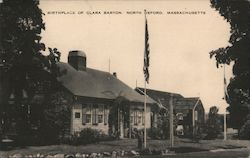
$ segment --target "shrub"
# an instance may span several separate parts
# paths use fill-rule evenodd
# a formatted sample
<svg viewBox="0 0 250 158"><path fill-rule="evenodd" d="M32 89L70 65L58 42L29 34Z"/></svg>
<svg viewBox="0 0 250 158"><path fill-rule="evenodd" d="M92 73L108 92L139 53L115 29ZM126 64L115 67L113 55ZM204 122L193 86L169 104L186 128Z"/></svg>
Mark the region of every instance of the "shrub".
<svg viewBox="0 0 250 158"><path fill-rule="evenodd" d="M241 128L239 132L239 138L241 139L245 139L250 140L250 119L248 119Z"/></svg>
<svg viewBox="0 0 250 158"><path fill-rule="evenodd" d="M206 129L207 137L206 135L205 139L213 139L217 138L220 133L222 132L220 118L218 114L219 109L215 106L212 106L210 109L209 113L209 117L206 123Z"/></svg>
<svg viewBox="0 0 250 158"><path fill-rule="evenodd" d="M162 135L163 137L163 133L162 129L153 127L154 128L148 129L148 133L147 131L149 137L152 139L161 139Z"/></svg>
<svg viewBox="0 0 250 158"><path fill-rule="evenodd" d="M167 139L169 135L169 132L160 128L158 128L152 127L152 128L147 130L148 136L152 139Z"/></svg>
<svg viewBox="0 0 250 158"><path fill-rule="evenodd" d="M73 145L83 145L95 143L102 141L113 140L113 138L103 133L102 131L94 129L88 128L83 129L81 132L78 133L75 133L71 138L69 143Z"/></svg>

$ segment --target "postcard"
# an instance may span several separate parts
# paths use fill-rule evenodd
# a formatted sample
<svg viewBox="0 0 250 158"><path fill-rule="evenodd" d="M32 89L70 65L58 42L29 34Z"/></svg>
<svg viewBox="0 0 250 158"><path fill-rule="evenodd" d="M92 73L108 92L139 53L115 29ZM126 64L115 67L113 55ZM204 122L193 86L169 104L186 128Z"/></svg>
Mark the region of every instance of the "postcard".
<svg viewBox="0 0 250 158"><path fill-rule="evenodd" d="M234 58L230 58L231 62L221 62L215 53L228 53L235 44L232 41L232 21L229 16L223 15L223 4L207 0L160 0L156 1L146 0L101 1L73 0L68 1L60 0L36 0L22 3L15 1L4 0L0 1L2 22L0 47L2 52L0 65L2 78L0 87L1 93L1 133L2 137L0 157L79 157L122 157L141 156L184 157L188 154L199 157L205 154L209 157L218 153L225 156L230 152L236 157L239 153L247 157L250 153L249 149L250 145L249 140L241 141L237 138L245 122L240 121L241 127L231 126L229 117L232 110L228 110L232 94L227 92L229 84L234 78L233 72ZM244 32L239 36L239 41L245 38Z"/></svg>

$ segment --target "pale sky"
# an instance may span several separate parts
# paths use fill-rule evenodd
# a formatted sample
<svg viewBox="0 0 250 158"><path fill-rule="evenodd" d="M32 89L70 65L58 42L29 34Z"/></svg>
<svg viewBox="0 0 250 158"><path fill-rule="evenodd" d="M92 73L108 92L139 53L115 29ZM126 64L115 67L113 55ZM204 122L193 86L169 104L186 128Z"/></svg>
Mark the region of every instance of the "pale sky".
<svg viewBox="0 0 250 158"><path fill-rule="evenodd" d="M81 1L77 0L65 1L61 1L43 0L40 6L45 14L44 19L46 26L46 30L42 33L43 41L47 47L56 47L62 54L61 61L67 62L67 55L70 50L83 50L87 55L87 67L93 68L105 71L109 71L109 58L110 60L110 72L117 72L118 78L133 88L137 85L143 87L144 85L143 64L145 20L143 10L160 12L163 14L147 14L148 21L150 52L150 78L147 87L152 89L178 93L186 97L200 97L207 113L211 106L215 105L219 107L221 113L225 111L226 103L222 99L224 94L223 89L223 73L222 68L217 69L215 63L215 59L209 59L209 52L218 48L227 46L229 37L230 26L214 9L210 8L209 0L167 1ZM202 11L206 14L193 15L187 14L180 15L172 14L167 14L168 11ZM103 11L117 11L123 14L103 15ZM231 74L231 67L227 66L226 71L228 81ZM47 14L53 11L64 11L69 14ZM127 14L126 11L141 11L143 14ZM97 10L102 14L86 14Z"/></svg>

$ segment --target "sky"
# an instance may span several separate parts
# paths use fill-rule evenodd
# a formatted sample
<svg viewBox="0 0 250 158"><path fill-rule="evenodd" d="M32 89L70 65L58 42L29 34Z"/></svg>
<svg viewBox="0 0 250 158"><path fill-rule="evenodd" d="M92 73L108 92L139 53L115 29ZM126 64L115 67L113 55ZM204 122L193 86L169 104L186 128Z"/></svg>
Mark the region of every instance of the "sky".
<svg viewBox="0 0 250 158"><path fill-rule="evenodd" d="M150 76L147 88L164 91L178 93L186 97L200 97L206 111L209 112L209 107L214 106L219 107L219 113L224 113L225 109L227 105L223 99L223 68L216 68L215 59L209 59L209 52L218 48L228 46L228 40L230 36L230 25L220 16L218 12L211 8L209 0L165 1L148 1L144 0L130 1L83 1L79 0L63 1L44 0L40 2L40 7L44 13L43 19L46 25L46 30L42 32L42 41L49 47L56 48L62 53L61 62L67 62L67 55L70 50L81 50L85 52L87 56L87 67L105 71L116 72L119 79L133 88L137 86L144 87L143 63L145 30L145 21L144 8L149 12L146 16L148 22L150 57L150 65L149 70ZM231 66L226 66L226 75L227 81L232 76ZM200 12L197 14L170 14L170 12L178 12L184 11L188 12ZM112 14L104 14L104 12L112 12Z"/></svg>

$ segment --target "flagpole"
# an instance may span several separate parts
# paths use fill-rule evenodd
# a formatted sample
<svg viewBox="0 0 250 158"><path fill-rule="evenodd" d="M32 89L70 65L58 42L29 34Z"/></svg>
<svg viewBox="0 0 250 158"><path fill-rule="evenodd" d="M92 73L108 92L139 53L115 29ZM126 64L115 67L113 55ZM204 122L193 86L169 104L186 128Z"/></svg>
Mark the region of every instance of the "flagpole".
<svg viewBox="0 0 250 158"><path fill-rule="evenodd" d="M173 95L171 92L169 103L170 109L169 107L170 117L170 122L169 120L170 126L170 146L171 148L174 147L174 132L173 117Z"/></svg>
<svg viewBox="0 0 250 158"><path fill-rule="evenodd" d="M226 116L226 109L225 107L224 120L224 140L227 140L227 130L226 132L227 128L227 124L226 126L227 123ZM223 77L224 77L223 81L224 85L223 83L224 87L224 98L226 102L226 84L225 79L226 81L225 74L225 64L223 64Z"/></svg>
<svg viewBox="0 0 250 158"><path fill-rule="evenodd" d="M144 81L144 93L145 91L144 98L144 148L146 148L147 144L147 140L146 125L146 95L147 97L146 90L146 81Z"/></svg>
<svg viewBox="0 0 250 158"><path fill-rule="evenodd" d="M145 78L144 83L144 93L145 91L144 98L144 148L148 147L147 146L147 140L146 125L146 103L147 105L146 100L147 102L146 98L147 94L146 93L146 84L147 80ZM146 22L146 8L144 11L145 19L145 24ZM147 49L145 44L145 51Z"/></svg>

